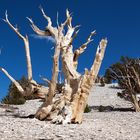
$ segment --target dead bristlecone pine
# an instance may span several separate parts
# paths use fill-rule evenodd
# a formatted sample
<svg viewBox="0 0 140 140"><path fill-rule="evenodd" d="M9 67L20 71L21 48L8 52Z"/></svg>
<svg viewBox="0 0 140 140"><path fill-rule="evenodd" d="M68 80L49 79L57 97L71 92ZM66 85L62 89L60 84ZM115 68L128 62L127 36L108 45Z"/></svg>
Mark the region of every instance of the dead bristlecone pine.
<svg viewBox="0 0 140 140"><path fill-rule="evenodd" d="M35 116L37 118L40 120L50 120L54 123L81 123L85 107L86 107L89 94L90 90L94 83L100 68L104 55L107 43L107 39L103 39L101 40L97 49L95 59L92 65L90 70L85 69L85 73L82 75L77 71L78 61L79 56L86 50L88 44L92 42L92 37L95 33L95 31L92 31L88 38L86 42L77 49L73 51L73 41L77 35L79 30L76 29L80 27L78 26L72 26L72 19L71 15L67 9L66 12L66 20L62 24L57 27L53 27L52 23L51 18L47 16L42 8L41 7L41 11L42 13L44 18L48 21L48 25L47 25L45 30L43 31L38 28L31 19L29 19L32 28L35 32L37 34L43 36L50 36L55 39L56 44L55 45L55 50L53 60L53 66L51 83L49 85L49 91L45 101L41 107L40 107ZM61 57L62 64L62 68L65 78L65 82L62 91L59 95L55 93L56 86L58 77L59 65L59 57ZM63 31L65 27L66 28L67 26L67 30L65 34Z"/></svg>
<svg viewBox="0 0 140 140"><path fill-rule="evenodd" d="M77 49L73 51L73 41L76 37L78 33L79 29L79 25L75 26L72 25L72 17L68 10L66 10L66 20L61 24L57 23L57 27L54 27L50 17L46 15L42 7L40 7L43 17L47 20L48 24L45 28L45 30L40 30L35 24L31 18L28 18L32 28L35 33L40 36L47 36L52 37L55 41L55 46L53 60L52 76L50 80L48 85L49 85L47 94L45 97L45 101L40 108L36 111L35 117L40 120L48 120L58 124L63 123L61 124L74 123L82 123L83 114L86 106L87 105L87 101L89 94L91 88L94 84L100 68L104 55L107 44L107 39L101 39L97 48L96 55L90 70L85 69L85 71L83 75L77 71L78 61L79 56L86 50L88 44L92 42L92 36L95 35L95 31L92 31L87 39L88 40ZM28 77L31 82L28 90L32 89L32 93L36 91L39 94L46 92L46 88L41 86L34 81L32 79L31 62L27 56L28 64L27 66L28 70ZM56 93L59 69L62 69L64 76L65 81L62 87L62 91L57 94ZM13 29L23 40L27 48L28 45L28 40L27 36L23 37L16 29ZM25 95L27 90L22 89L22 88L14 79L10 79L17 85L17 88ZM2 68L1 70L10 78L7 72ZM59 67L59 60L62 64L62 68ZM6 15L6 23L10 24ZM31 55L26 55L29 56Z"/></svg>

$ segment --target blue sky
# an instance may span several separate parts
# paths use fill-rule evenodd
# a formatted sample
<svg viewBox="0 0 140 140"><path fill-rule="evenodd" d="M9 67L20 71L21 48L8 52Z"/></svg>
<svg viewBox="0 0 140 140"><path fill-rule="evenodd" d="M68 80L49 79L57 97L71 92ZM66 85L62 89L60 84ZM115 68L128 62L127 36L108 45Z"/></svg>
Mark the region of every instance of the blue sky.
<svg viewBox="0 0 140 140"><path fill-rule="evenodd" d="M44 18L43 18L39 9L39 5L42 5L47 15L49 15L56 26L56 16L59 11L59 23L63 22L65 18L65 11L67 7L73 14L73 25L80 24L81 26L80 31L78 36L74 42L74 48L78 48L82 44L85 42L88 36L92 30L96 30L97 32L96 36L94 36L94 40L89 46L85 53L80 57L78 71L83 74L85 67L90 69L95 53L95 51L99 41L103 38L108 37L108 44L105 56L100 72L101 76L104 73L107 67L119 60L120 56L140 57L140 7L140 0L0 0L0 19L5 18L4 17L5 11L6 9L8 12L9 18L11 22L15 25L17 24L22 34L28 34L29 38L33 69L33 78L39 82L41 82L39 75L42 75L49 78L51 77L52 57L54 50L51 50L54 44L47 40L43 39L37 39L33 37L34 32L32 31L26 18L27 16L32 18L37 25L43 30L47 24ZM0 56L0 66L4 67L15 79L20 79L22 75L26 75L26 68L25 53L23 43L11 29L1 19L0 21L0 48L2 48L2 53ZM8 78L0 71L0 98L6 95L8 87L10 82Z"/></svg>

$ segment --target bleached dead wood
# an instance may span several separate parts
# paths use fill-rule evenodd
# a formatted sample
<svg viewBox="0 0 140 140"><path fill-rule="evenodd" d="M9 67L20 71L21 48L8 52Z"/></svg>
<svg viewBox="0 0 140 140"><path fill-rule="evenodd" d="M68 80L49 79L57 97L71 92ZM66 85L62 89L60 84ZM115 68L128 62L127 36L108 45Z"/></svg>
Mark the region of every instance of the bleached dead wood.
<svg viewBox="0 0 140 140"><path fill-rule="evenodd" d="M1 69L16 86L20 92L24 92L24 95L32 94L36 94L41 97L45 98L45 102L43 104L36 113L35 117L41 120L50 120L54 123L81 123L82 121L83 113L87 103L87 101L91 87L93 86L101 65L104 55L107 43L107 39L102 39L99 44L93 64L90 70L85 69L85 73L82 75L77 71L78 59L81 54L87 49L88 44L92 42L92 37L95 33L95 31L91 32L86 42L77 49L73 51L73 41L76 37L79 31L77 28L79 28L79 25L75 26L72 25L72 17L67 8L66 13L66 18L64 22L60 24L57 21L57 27L52 26L52 21L50 17L46 15L42 7L40 7L41 12L43 17L45 18L48 23L44 30L39 29L35 24L31 18L27 18L29 21L33 30L37 35L44 36L51 36L55 41L55 47L53 59L52 77L48 84L49 88L43 86L38 84L37 82L33 80L32 75L32 71L30 54L28 37L26 35L25 37L19 32L18 28L15 27L9 22L7 12L6 12L4 21L11 27L20 38L24 41L26 54L27 66L29 84L24 90L21 85L9 75L7 71L2 68ZM64 86L62 83L61 93L57 94L56 95L56 91L58 86L59 61L61 58L62 64L62 70L65 77L65 81ZM66 31L64 34L64 30Z"/></svg>
<svg viewBox="0 0 140 140"><path fill-rule="evenodd" d="M32 80L32 67L31 62L30 51L28 38L27 34L25 37L20 33L18 28L13 26L10 22L8 18L8 15L6 10L5 15L5 19L2 20L5 21L9 26L18 36L20 38L23 40L25 49L26 58L27 66L28 80Z"/></svg>
<svg viewBox="0 0 140 140"><path fill-rule="evenodd" d="M77 123L81 123L84 110L87 102L87 97L88 99L90 89L94 83L101 65L107 43L107 39L102 39L97 49L95 60L92 66L90 71L86 70L84 75L82 75L77 71L78 57L84 52L87 47L88 44L92 41L91 37L95 34L95 31L91 32L90 36L88 37L87 42L80 46L77 50L73 51L73 47L72 43L78 33L78 29L76 32L76 30L79 26L80 25L73 27L72 24L72 17L68 10L66 10L66 20L61 25L57 24L59 26L57 27L53 27L52 24L51 18L47 16L42 8L41 7L41 11L44 18L48 21L48 25L46 27L45 31L38 31L40 30L34 23L31 19L29 19L31 26L35 32L36 34L45 36L44 35L53 37L56 41L55 50L53 59L53 63L52 80L50 81L49 92L45 102L44 103L39 109L36 114L36 118L40 119L41 120L52 120L53 123L70 123L72 122ZM55 94L57 79L58 79L59 63L59 55L61 54L62 65L62 69L65 77L65 82L61 94ZM67 26L67 29L65 34L63 33L63 29L66 28Z"/></svg>
<svg viewBox="0 0 140 140"><path fill-rule="evenodd" d="M21 94L22 93L24 96L24 91L20 84L7 72L4 68L0 67L0 70L13 82Z"/></svg>
<svg viewBox="0 0 140 140"><path fill-rule="evenodd" d="M82 121L82 116L84 112L85 106L86 108L87 101L91 87L94 85L96 78L100 68L104 55L107 43L107 40L106 39L102 39L97 49L97 50L94 62L92 66L90 71L86 70L85 69L85 74L83 76L77 92L75 96L76 96L73 101L72 104L75 104L71 107L74 109L73 112L72 121L74 121L76 123L81 123Z"/></svg>
<svg viewBox="0 0 140 140"><path fill-rule="evenodd" d="M91 32L91 33L88 38L87 41L88 42L86 42L77 49L74 51L74 55L73 59L75 67L77 68L78 61L78 57L83 53L84 53L84 52L87 47L87 45L93 41L91 38L95 33L96 35L96 32L95 31Z"/></svg>
<svg viewBox="0 0 140 140"><path fill-rule="evenodd" d="M32 71L31 59L30 54L29 42L27 34L26 36L24 36L20 33L18 28L13 26L9 20L8 17L7 10L5 13L5 19L2 20L7 23L12 30L18 35L18 37L22 39L24 43L26 57L27 67L27 75L28 83L29 81L28 88L27 86L24 90L22 87L22 85L21 85L11 76L10 75L5 69L1 68L1 71L3 71L7 77L12 81L17 88L21 94L23 94L25 96L29 96L33 94L38 97L42 98L46 98L45 97L48 92L48 87L47 87L37 84L37 82L33 80Z"/></svg>

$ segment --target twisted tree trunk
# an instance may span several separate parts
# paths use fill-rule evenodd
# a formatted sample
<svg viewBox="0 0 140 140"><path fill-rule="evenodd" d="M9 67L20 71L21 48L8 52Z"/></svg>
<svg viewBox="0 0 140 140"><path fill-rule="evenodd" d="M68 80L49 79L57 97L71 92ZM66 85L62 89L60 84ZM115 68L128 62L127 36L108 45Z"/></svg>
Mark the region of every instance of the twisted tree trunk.
<svg viewBox="0 0 140 140"><path fill-rule="evenodd" d="M46 100L44 103L39 109L36 114L35 117L41 120L52 120L52 122L57 123L81 123L84 110L86 105L90 90L94 83L100 68L104 54L107 43L107 39L102 39L97 49L96 56L93 64L90 71L86 70L84 75L81 75L77 70L78 61L78 57L84 52L87 47L88 44L92 41L91 37L95 34L95 31L91 32L90 36L88 38L86 43L85 43L76 50L73 53L73 49L72 42L78 33L78 31L75 31L78 26L72 27L72 18L67 9L66 13L66 17L67 17L64 23L58 26L57 28L52 26L52 23L50 17L46 16L44 10L41 8L42 13L44 18L48 20L48 26L47 26L45 31L40 30L34 23L31 19L28 18L34 31L39 35L48 36L52 36L56 41L56 42L53 65L53 70L52 79L50 84L48 96L47 95ZM60 52L61 52L62 68L65 77L65 81L61 94L55 94L56 85L58 76L58 64ZM63 31L65 26L67 26L67 31L64 35Z"/></svg>
<svg viewBox="0 0 140 140"><path fill-rule="evenodd" d="M45 102L43 104L36 113L35 117L41 120L50 120L55 123L81 123L82 121L83 113L87 103L87 101L91 87L93 86L101 65L104 55L107 43L107 39L102 39L99 44L93 64L90 70L85 70L85 72L82 76L77 70L79 56L86 50L88 44L92 42L92 37L95 33L95 31L91 32L86 42L73 52L73 44L72 46L73 41L77 35L79 30L76 29L80 26L78 25L74 27L72 25L72 17L68 10L66 10L66 19L60 26L58 23L57 27L53 27L52 24L51 18L46 15L42 7L40 7L43 17L47 20L48 24L45 29L45 31L40 30L34 23L31 18L27 18L31 24L33 31L37 34L43 36L50 36L55 39L55 50L53 60L53 64L52 77L51 81L46 80L49 84L49 88L41 85L37 84L37 82L33 80L32 75L32 68L30 54L28 37L20 34L18 28L16 28L9 22L7 12L6 12L4 21L10 26L19 37L23 40L25 47L27 65L27 69L29 84L24 90L21 85L11 76L9 74L4 68L0 68L0 70L4 72L7 77L12 81L20 92L24 95L38 94L37 95L45 98ZM62 68L65 78L65 82L60 94L56 94L59 68L59 61L60 57L62 62ZM63 31L66 30L66 33Z"/></svg>

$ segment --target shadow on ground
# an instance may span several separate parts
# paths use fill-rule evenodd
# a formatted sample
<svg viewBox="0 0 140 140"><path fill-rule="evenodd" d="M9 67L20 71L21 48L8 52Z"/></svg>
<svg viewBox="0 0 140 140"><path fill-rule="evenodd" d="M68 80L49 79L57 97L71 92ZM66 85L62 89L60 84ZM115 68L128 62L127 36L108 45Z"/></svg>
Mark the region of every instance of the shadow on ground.
<svg viewBox="0 0 140 140"><path fill-rule="evenodd" d="M109 112L113 111L124 112L134 112L136 111L132 108L115 108L112 106L105 106L99 105L101 106L90 106L88 107L92 110L95 110L101 112Z"/></svg>

